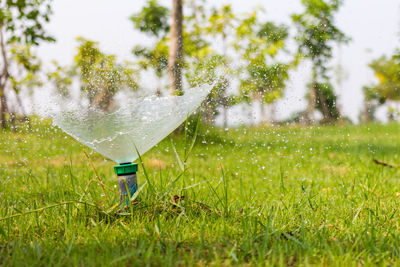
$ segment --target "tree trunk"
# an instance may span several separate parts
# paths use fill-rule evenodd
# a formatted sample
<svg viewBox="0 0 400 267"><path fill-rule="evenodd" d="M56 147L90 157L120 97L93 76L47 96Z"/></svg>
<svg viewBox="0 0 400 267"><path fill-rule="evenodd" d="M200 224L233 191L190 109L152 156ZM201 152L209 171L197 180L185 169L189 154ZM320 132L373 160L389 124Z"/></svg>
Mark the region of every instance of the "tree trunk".
<svg viewBox="0 0 400 267"><path fill-rule="evenodd" d="M109 89L105 88L100 92L96 94L93 100L93 106L100 109L104 111L111 111L114 105L113 98L114 95Z"/></svg>
<svg viewBox="0 0 400 267"><path fill-rule="evenodd" d="M223 127L226 128L227 128L227 107L223 105L222 107L223 123Z"/></svg>
<svg viewBox="0 0 400 267"><path fill-rule="evenodd" d="M395 112L393 107L389 106L388 111L388 121L391 122L395 120Z"/></svg>
<svg viewBox="0 0 400 267"><path fill-rule="evenodd" d="M247 125L252 125L254 124L253 117L253 103L255 102L252 102L248 105L245 106L248 107L247 114L249 124Z"/></svg>
<svg viewBox="0 0 400 267"><path fill-rule="evenodd" d="M374 105L370 102L372 101L364 100L364 107L362 113L361 120L364 124L365 123L369 122L374 121L374 117L375 109Z"/></svg>
<svg viewBox="0 0 400 267"><path fill-rule="evenodd" d="M307 124L315 124L315 110L316 106L317 88L317 76L315 64L312 69L312 79L311 86L309 94L308 104L306 114L306 120Z"/></svg>
<svg viewBox="0 0 400 267"><path fill-rule="evenodd" d="M328 123L332 123L334 119L331 115L330 112L329 108L327 105L327 101L320 89L315 87L316 95L321 110L319 111L322 111L323 118L323 122Z"/></svg>
<svg viewBox="0 0 400 267"><path fill-rule="evenodd" d="M173 0L172 13L172 21L170 31L170 44L168 62L168 71L169 75L170 87L171 94L178 94L182 92L182 74L181 70L182 66L182 58L183 38L182 31L183 13L182 0Z"/></svg>
<svg viewBox="0 0 400 267"><path fill-rule="evenodd" d="M2 129L5 129L7 125L6 119L7 103L5 94L4 89L5 88L0 88L0 124Z"/></svg>
<svg viewBox="0 0 400 267"><path fill-rule="evenodd" d="M270 123L272 126L275 122L276 118L275 119L276 109L276 102L272 102L273 103L270 103L269 107L270 119Z"/></svg>
<svg viewBox="0 0 400 267"><path fill-rule="evenodd" d="M313 82L310 89L308 102L307 113L307 119L309 124L314 124L315 122L315 114L316 102L316 94L317 86L316 82Z"/></svg>
<svg viewBox="0 0 400 267"><path fill-rule="evenodd" d="M161 78L162 79L161 77L157 75L158 83L157 89L156 91L156 95L157 97L161 97L162 95L162 82Z"/></svg>
<svg viewBox="0 0 400 267"><path fill-rule="evenodd" d="M7 125L6 119L7 105L7 101L6 97L5 92L6 87L9 76L8 69L8 62L6 53L5 48L5 42L3 32L3 28L0 24L0 45L1 55L3 59L3 68L0 74L0 125L2 129L5 129Z"/></svg>
<svg viewBox="0 0 400 267"><path fill-rule="evenodd" d="M260 101L260 123L263 125L265 125L267 122L265 114L265 105L261 99Z"/></svg>
<svg viewBox="0 0 400 267"><path fill-rule="evenodd" d="M215 114L213 108L207 105L206 105L204 109L204 110L203 114L205 123L209 125L213 124L215 120Z"/></svg>
<svg viewBox="0 0 400 267"><path fill-rule="evenodd" d="M336 119L339 123L340 124L344 124L344 119L342 114L343 108L341 101L338 101L338 98L336 101L336 107L338 114L338 118Z"/></svg>

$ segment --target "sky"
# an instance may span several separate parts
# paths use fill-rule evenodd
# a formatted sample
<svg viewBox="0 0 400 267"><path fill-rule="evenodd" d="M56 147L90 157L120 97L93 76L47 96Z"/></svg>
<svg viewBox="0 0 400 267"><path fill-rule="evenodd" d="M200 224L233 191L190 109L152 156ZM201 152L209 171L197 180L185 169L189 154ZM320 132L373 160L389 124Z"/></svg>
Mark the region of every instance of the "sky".
<svg viewBox="0 0 400 267"><path fill-rule="evenodd" d="M388 55L392 53L396 47L400 47L400 2L396 0L345 0L336 18L336 22L339 28L351 37L352 41L347 45L335 50L331 65L335 66L340 63L344 69L346 78L340 87L336 87L339 98L339 103L345 115L356 121L362 106L362 86L372 83L375 79L372 72L368 67L368 63L384 54ZM146 0L55 0L53 4L53 14L50 22L46 27L49 33L55 37L58 42L51 44L42 44L38 50L38 54L46 63L54 59L63 64L71 64L77 43L75 38L81 36L99 42L101 49L109 53L115 54L121 59L133 59L131 51L134 46L140 44L144 45L150 44L151 40L142 34L134 30L129 18L133 14L139 12ZM302 12L301 0L230 0L214 0L208 2L216 6L228 3L232 4L234 13L240 14L261 6L265 11L264 18L280 23L291 24L290 14ZM292 75L283 99L278 102L276 113L278 119L282 119L294 112L303 109L307 103L303 97L306 91L305 86L308 81L310 65L304 62ZM231 124L238 123L244 119L243 108L230 109ZM158 0L162 5L171 6L172 0ZM255 104L253 115L255 121L260 118ZM150 78L141 77L142 81ZM381 117L385 110L381 110Z"/></svg>

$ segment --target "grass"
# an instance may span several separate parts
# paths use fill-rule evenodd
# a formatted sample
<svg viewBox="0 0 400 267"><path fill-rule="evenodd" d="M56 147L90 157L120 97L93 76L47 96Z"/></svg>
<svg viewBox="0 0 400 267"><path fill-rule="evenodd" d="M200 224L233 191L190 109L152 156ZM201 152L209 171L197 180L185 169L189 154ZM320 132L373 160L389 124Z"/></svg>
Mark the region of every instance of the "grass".
<svg viewBox="0 0 400 267"><path fill-rule="evenodd" d="M330 266L373 265L400 265L400 215L398 211L400 200L400 168L384 166L374 163L374 159L395 165L400 163L400 124L351 126L332 126L308 128L291 127L271 128L239 128L226 130L201 126L196 142L189 156L193 131L186 139L183 133L172 135L143 156L138 175L141 192L135 196L129 210L114 205L118 202L116 178L112 167L114 163L87 149L58 129L50 127L48 122L34 122L31 131L22 127L16 132L0 132L0 264L5 266L20 265L81 265L90 266L113 265L163 266L190 265L321 265ZM89 161L83 151L88 151Z"/></svg>

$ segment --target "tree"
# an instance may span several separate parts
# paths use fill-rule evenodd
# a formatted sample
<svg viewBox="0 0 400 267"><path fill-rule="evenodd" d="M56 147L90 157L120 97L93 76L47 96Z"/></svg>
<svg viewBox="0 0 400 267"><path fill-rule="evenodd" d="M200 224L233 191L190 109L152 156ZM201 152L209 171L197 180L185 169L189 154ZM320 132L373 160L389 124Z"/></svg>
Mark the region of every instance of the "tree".
<svg viewBox="0 0 400 267"><path fill-rule="evenodd" d="M50 71L46 73L48 81L52 84L58 94L63 98L69 99L70 95L70 88L72 85L72 79L75 74L73 70L69 67L67 66L63 66L59 65L59 63L55 61L52 61L53 68L52 71Z"/></svg>
<svg viewBox="0 0 400 267"><path fill-rule="evenodd" d="M313 85L315 89L316 96L314 97L318 100L315 104L315 108L321 111L323 115L322 123L329 123L333 120L337 120L341 117L338 109L336 105L337 101L337 97L334 92L332 84L328 82L324 83L316 83Z"/></svg>
<svg viewBox="0 0 400 267"><path fill-rule="evenodd" d="M327 64L332 57L333 43L347 43L349 40L343 32L334 25L334 15L339 9L342 3L342 0L301 0L305 10L302 14L296 14L292 16L293 21L298 29L298 34L296 38L298 42L298 52L303 56L311 61L312 65L312 76L310 86L309 85L307 116L310 123L314 122L314 114L315 108L319 108L323 116L323 120L327 122L333 122L338 118L330 116L333 114L340 114L336 104L330 105L326 102L331 96L335 94L332 86L325 86L329 81Z"/></svg>
<svg viewBox="0 0 400 267"><path fill-rule="evenodd" d="M113 108L113 97L120 89L127 88L133 90L137 90L137 84L134 78L134 70L126 64L117 63L115 55L107 55L99 50L98 43L82 38L78 38L79 45L78 52L75 57L75 67L78 71L81 84L81 90L87 94L90 105L101 110L108 111Z"/></svg>
<svg viewBox="0 0 400 267"><path fill-rule="evenodd" d="M283 90L289 77L288 72L288 65L281 63L277 63L270 65L262 62L257 65L251 65L247 67L248 74L248 78L241 81L241 93L245 98L249 98L256 99L260 101L260 109L261 123L264 124L266 123L265 112L265 104L270 104L279 99L283 96Z"/></svg>
<svg viewBox="0 0 400 267"><path fill-rule="evenodd" d="M227 108L233 103L232 98L227 96L227 91L230 86L230 80L225 76L231 71L228 66L230 62L230 59L227 52L229 47L229 35L233 34L234 26L236 19L234 13L233 15L231 5L227 4L218 9L214 9L208 19L208 23L205 29L206 33L214 37L217 42L221 40L223 54L219 55L219 59L214 58L212 62L217 62L220 64L214 64L213 68L209 71L215 72L219 65L225 69L225 74L218 78L218 82L215 84L214 89L210 95L208 103L214 102L214 106L212 110L214 115L218 106L222 106L223 127L227 128Z"/></svg>
<svg viewBox="0 0 400 267"><path fill-rule="evenodd" d="M363 87L365 102L364 112L363 117L363 121L371 120L375 117L373 113L378 105L382 105L390 101L400 101L400 52L398 50L390 57L383 56L378 59L372 61L368 66L373 70L378 82L378 83L368 86ZM389 120L394 118L393 112L395 111L391 108L389 108Z"/></svg>
<svg viewBox="0 0 400 267"><path fill-rule="evenodd" d="M182 94L182 76L183 56L182 52L183 48L183 34L182 29L183 25L183 7L182 0L173 0L172 11L172 21L170 29L170 42L168 62L168 71L169 75L170 85L171 94Z"/></svg>
<svg viewBox="0 0 400 267"><path fill-rule="evenodd" d="M206 123L211 124L215 122L215 118L218 113L217 112L218 107L222 106L224 111L226 107L232 104L232 99L226 95L226 90L229 85L229 81L225 76L218 73L218 71L225 62L226 59L222 56L214 53L210 54L201 52L196 56L190 59L185 73L189 85L193 87L203 84L213 84L213 87L205 100L207 104L204 108L203 115ZM223 119L224 127L226 127L227 121L226 111L223 114Z"/></svg>
<svg viewBox="0 0 400 267"><path fill-rule="evenodd" d="M168 21L168 15L169 11L167 7L160 6L156 0L151 0L147 2L147 4L140 12L131 16L130 19L133 23L135 28L136 28L142 32L146 33L153 36L164 36L166 32L168 32L170 27Z"/></svg>
<svg viewBox="0 0 400 267"><path fill-rule="evenodd" d="M185 18L184 33L183 33L185 61L184 67L186 80L192 87L207 83L214 85L206 99L207 104L204 108L203 115L206 123L210 124L215 122L215 118L219 111L218 109L222 107L223 124L225 128L227 124L227 108L233 104L233 98L227 95L227 90L230 85L230 81L227 76L231 71L229 64L231 60L228 50L230 46L229 34L233 32L234 15L232 14L230 5L225 5L218 9L214 8L210 10L204 9L205 1L191 1L187 4L188 8L191 12ZM219 47L211 44L223 44ZM213 38L213 42L208 41Z"/></svg>
<svg viewBox="0 0 400 267"><path fill-rule="evenodd" d="M153 38L155 38L155 45L151 47L137 46L132 50L133 54L140 59L138 64L142 70L152 69L159 81L157 91L157 95L161 95L162 89L161 81L167 69L168 63L168 45L167 34L170 27L168 19L169 9L158 4L157 0L149 0L140 12L133 15L130 18L133 23L135 28Z"/></svg>
<svg viewBox="0 0 400 267"><path fill-rule="evenodd" d="M0 127L5 128L7 124L6 119L6 115L8 107L7 100L7 88L11 79L18 80L14 71L19 68L23 68L28 72L33 71L29 68L35 64L16 64L10 57L10 47L17 45L27 45L30 47L38 45L40 41L54 41L53 38L46 34L43 26L48 22L51 11L50 0L36 1L38 0L20 0L16 1L0 1L0 47L2 59L0 65Z"/></svg>
<svg viewBox="0 0 400 267"><path fill-rule="evenodd" d="M152 69L158 80L158 86L157 84L156 94L161 97L162 93L162 78L167 70L168 62L168 47L165 38L157 42L153 48L148 48L141 46L136 46L132 51L134 55L140 59L138 63L141 69L145 70Z"/></svg>
<svg viewBox="0 0 400 267"><path fill-rule="evenodd" d="M14 43L11 45L9 45L9 56L10 62L13 62L13 75L10 75L9 80L9 87L14 93L19 109L20 113L22 114L25 121L29 122L20 94L23 91L28 91L28 93L32 94L34 89L43 85L43 83L38 74L41 69L42 63L40 59L33 53L30 45L18 45ZM9 108L9 113L12 126L15 130L15 122L17 111L15 106Z"/></svg>
<svg viewBox="0 0 400 267"><path fill-rule="evenodd" d="M286 38L288 37L288 28L284 25L276 25L272 22L259 23L257 13L255 11L243 20L237 29L236 33L238 40L236 47L240 51L242 51L241 57L245 64L242 68L244 69L245 76L241 78L240 88L242 97L248 102L254 99L260 101L260 105L261 123L266 123L264 104L270 104L283 96L283 91L286 86L286 83L289 77L288 72L290 66L286 63L278 62L276 58L279 52L284 52Z"/></svg>
<svg viewBox="0 0 400 267"><path fill-rule="evenodd" d="M228 84L227 79L223 80L220 74L218 76L216 70L225 68L228 58L212 49L210 42L206 40L207 36L217 37L221 36L220 32L214 33L211 28L213 22L220 23L213 20L206 14L207 10L204 9L204 1L187 1L187 7L190 12L184 19L185 23L182 27L181 54L179 62L180 90L173 90L173 94L181 94L183 78L192 87L218 80L215 84L213 91L208 100L214 104L206 106L211 108L204 113L210 123L213 120L216 108L221 105L227 106L229 102L228 97L223 96ZM136 28L156 40L155 44L149 47L137 46L133 49L133 53L139 58L139 66L144 70L152 69L160 82L165 75L168 69L169 78L171 78L171 69L166 66L166 62L171 67L171 60L170 53L172 49L171 44L168 48L168 43L172 41L166 29L172 29L172 25L163 25L166 27L161 27L159 22L152 22L156 13L161 21L166 21L166 18L170 12L167 8L161 6L155 1L148 1L140 12L132 16L131 20L135 21L142 18L148 18L147 24L156 25L153 27L138 27ZM161 82L157 91L160 92ZM172 18L172 22L176 21Z"/></svg>

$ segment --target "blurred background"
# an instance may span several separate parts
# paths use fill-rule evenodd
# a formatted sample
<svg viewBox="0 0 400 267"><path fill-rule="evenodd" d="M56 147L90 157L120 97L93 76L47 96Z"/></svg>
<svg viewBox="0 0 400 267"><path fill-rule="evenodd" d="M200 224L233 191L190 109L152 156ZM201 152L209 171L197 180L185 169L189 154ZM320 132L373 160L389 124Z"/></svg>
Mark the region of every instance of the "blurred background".
<svg viewBox="0 0 400 267"><path fill-rule="evenodd" d="M3 100L4 120L9 122L36 112L35 106L47 105L47 94L58 95L65 102L78 102L84 105L91 104L107 110L112 108L113 99L123 99L126 94L141 95L165 95L206 82L215 82L215 87L208 99L204 116L206 122L222 126L294 123L306 124L325 123L359 123L373 120L386 121L399 119L399 90L400 4L396 0L338 1L307 0L221 1L182 1L182 38L176 42L182 44L177 58L181 76L177 88L171 88L168 60L171 64L171 36L174 6L174 0L147 1L143 0L129 1L122 0L113 2L102 0L60 0L44 2L36 6L26 0L26 10L40 12L35 16L18 17L18 7L2 2L3 15L3 49L1 90L8 100ZM7 12L15 23L7 22Z"/></svg>

